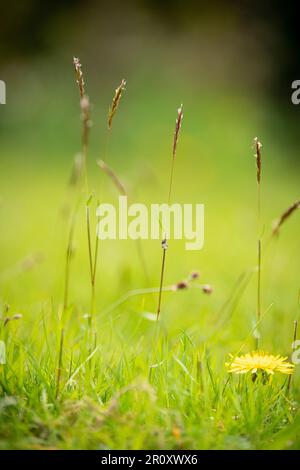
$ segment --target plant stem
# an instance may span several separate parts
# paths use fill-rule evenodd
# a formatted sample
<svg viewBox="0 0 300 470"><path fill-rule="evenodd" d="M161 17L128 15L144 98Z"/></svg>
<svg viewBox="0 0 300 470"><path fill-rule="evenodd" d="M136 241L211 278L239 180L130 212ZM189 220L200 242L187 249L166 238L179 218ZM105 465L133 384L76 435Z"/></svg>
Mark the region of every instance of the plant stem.
<svg viewBox="0 0 300 470"><path fill-rule="evenodd" d="M72 253L72 247L74 234L75 222L75 218L77 210L78 209L76 209L73 214L70 227L69 236L66 254L65 276L64 300L63 308L63 312L64 314L68 307L69 288L70 276L70 264Z"/></svg>
<svg viewBox="0 0 300 470"><path fill-rule="evenodd" d="M257 286L257 324L259 324L261 319L261 241L259 238L258 243L258 267ZM256 338L256 349L258 349L259 345L259 332Z"/></svg>
<svg viewBox="0 0 300 470"><path fill-rule="evenodd" d="M294 326L293 341L293 346L297 338L298 321L296 319L294 322ZM287 390L288 394L290 391L291 384L292 378L292 374L290 374L288 379Z"/></svg>
<svg viewBox="0 0 300 470"><path fill-rule="evenodd" d="M257 256L258 260L257 268L258 272L257 277L257 302L256 321L256 325L260 325L261 315L261 184L262 156L261 151L262 145L256 136L254 142L256 152L255 156L256 160L256 168L257 172L256 176L257 184L257 221L258 243L258 252ZM256 332L255 343L255 348L258 349L259 345L260 333L257 328Z"/></svg>
<svg viewBox="0 0 300 470"><path fill-rule="evenodd" d="M174 135L173 144L172 159L170 177L168 195L168 205L170 205L172 188L173 184L174 164L175 166L176 151L178 140L180 130L183 118L182 105L177 111L177 116ZM162 242L162 246L163 252L161 272L160 282L160 286L158 302L157 313L157 321L158 321L160 313L163 282L165 266L166 255L167 243L167 237L166 234Z"/></svg>
<svg viewBox="0 0 300 470"><path fill-rule="evenodd" d="M258 326L260 324L261 316L261 250L261 233L260 235L261 227L261 184L260 175L259 175L257 187L257 225L258 229L257 264L257 310L256 321ZM257 334L255 340L255 349L258 349L259 347L260 332L257 329Z"/></svg>
<svg viewBox="0 0 300 470"><path fill-rule="evenodd" d="M89 206L86 206L86 218L87 230L88 250L89 260L90 274L90 278L92 282L93 276L93 259L92 254L91 237L90 218L90 213Z"/></svg>
<svg viewBox="0 0 300 470"><path fill-rule="evenodd" d="M58 398L59 394L60 384L62 368L63 347L64 337L64 328L61 328L60 340L59 357L57 375L56 394L56 399Z"/></svg>
<svg viewBox="0 0 300 470"><path fill-rule="evenodd" d="M165 264L166 252L166 248L163 247L163 252L162 263L160 280L159 293L158 303L157 314L157 321L159 318L161 306L162 291L163 286L164 272Z"/></svg>

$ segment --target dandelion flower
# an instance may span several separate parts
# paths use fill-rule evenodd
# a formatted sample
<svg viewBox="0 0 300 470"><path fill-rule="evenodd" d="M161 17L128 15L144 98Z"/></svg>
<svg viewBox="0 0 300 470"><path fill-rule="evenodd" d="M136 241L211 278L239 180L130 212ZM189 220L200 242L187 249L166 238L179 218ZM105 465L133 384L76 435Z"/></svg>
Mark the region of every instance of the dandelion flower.
<svg viewBox="0 0 300 470"><path fill-rule="evenodd" d="M249 372L256 376L260 372L267 375L272 376L275 372L279 372L289 375L293 373L294 365L288 362L287 361L287 357L283 357L279 355L272 355L262 351L256 351L237 357L232 356L234 355L230 355L232 359L230 362L225 363L226 369L227 367L229 373L244 374Z"/></svg>

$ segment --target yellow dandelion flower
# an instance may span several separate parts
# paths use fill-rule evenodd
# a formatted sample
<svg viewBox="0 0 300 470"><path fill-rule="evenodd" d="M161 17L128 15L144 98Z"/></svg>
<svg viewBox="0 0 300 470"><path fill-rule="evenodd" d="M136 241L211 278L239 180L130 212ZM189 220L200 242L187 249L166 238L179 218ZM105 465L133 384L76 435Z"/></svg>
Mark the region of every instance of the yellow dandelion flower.
<svg viewBox="0 0 300 470"><path fill-rule="evenodd" d="M293 373L294 365L288 362L287 361L287 357L283 357L279 355L272 355L262 351L255 351L238 357L239 356L235 357L232 355L229 356L233 359L229 362L225 363L226 369L227 367L229 373L244 374L250 372L253 374L257 374L258 372L262 372L272 376L276 372L280 372L284 374L289 374L289 375Z"/></svg>

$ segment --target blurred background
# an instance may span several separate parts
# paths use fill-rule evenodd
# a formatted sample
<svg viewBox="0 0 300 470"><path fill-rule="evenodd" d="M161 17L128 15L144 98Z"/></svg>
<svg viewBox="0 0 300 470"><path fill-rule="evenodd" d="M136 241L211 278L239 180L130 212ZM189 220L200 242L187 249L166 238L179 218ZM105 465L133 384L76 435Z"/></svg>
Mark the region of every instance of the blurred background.
<svg viewBox="0 0 300 470"><path fill-rule="evenodd" d="M63 294L64 256L68 231L68 216L75 198L69 183L74 157L80 150L81 125L78 93L72 62L73 55L80 57L88 94L92 104L92 126L89 154L89 171L92 188L100 199L116 200L116 191L99 170L95 162L107 152L108 162L123 181L132 199L141 202L164 202L167 194L173 134L177 108L183 102L184 118L176 162L173 197L178 202L203 202L205 206L205 246L201 252L185 252L183 242L173 242L168 253L166 284L179 281L195 268L201 272L201 281L214 285L214 294L206 297L190 291L166 295L164 301L164 317L172 329L201 327L203 332L214 321L221 305L227 298L241 273L256 266L257 219L256 178L253 139L257 135L263 144L263 188L262 197L264 240L268 239L272 222L286 207L299 198L300 146L299 127L300 107L291 104L291 82L300 78L297 16L291 3L275 1L175 1L139 0L99 2L94 0L78 1L63 0L59 2L27 0L19 2L2 2L0 38L0 79L7 83L7 105L0 105L0 254L1 301L11 303L29 317L38 312L46 301L60 302ZM296 314L299 285L299 218L296 214L283 229L280 238L268 245L263 261L263 309L271 307L264 325L273 332L266 345L281 343L288 349L292 322ZM131 289L158 285L161 257L160 244L154 241L143 242L147 276L141 266L134 242L108 242L101 248L97 305L99 311ZM81 311L88 309L89 288L84 225L76 228L76 248L72 269L71 298ZM225 341L230 334L238 342L249 333L255 313L255 275L235 312L234 319L220 335ZM107 112L115 90L123 77L128 81L115 120L107 151ZM155 299L146 297L122 305L122 314L136 315L143 309L155 312Z"/></svg>

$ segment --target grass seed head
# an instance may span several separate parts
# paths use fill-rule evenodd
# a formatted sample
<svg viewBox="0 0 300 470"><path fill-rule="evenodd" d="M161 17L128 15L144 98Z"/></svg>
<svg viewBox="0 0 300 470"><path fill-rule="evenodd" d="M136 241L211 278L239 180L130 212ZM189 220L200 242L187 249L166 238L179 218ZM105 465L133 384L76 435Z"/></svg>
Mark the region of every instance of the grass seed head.
<svg viewBox="0 0 300 470"><path fill-rule="evenodd" d="M122 183L118 177L115 173L104 161L100 160L97 163L100 168L107 174L112 181L121 195L127 196L127 193Z"/></svg>
<svg viewBox="0 0 300 470"><path fill-rule="evenodd" d="M202 286L202 291L206 294L211 294L213 291L213 289L211 285L207 284L206 284Z"/></svg>
<svg viewBox="0 0 300 470"><path fill-rule="evenodd" d="M125 91L126 80L122 78L121 84L116 88L114 97L113 98L111 106L109 110L108 119L108 127L110 131L112 127L112 121L115 114L119 105L120 100L122 95L122 92Z"/></svg>
<svg viewBox="0 0 300 470"><path fill-rule="evenodd" d="M73 65L74 63L76 81L78 85L81 99L85 96L85 83L83 78L82 67L81 62L80 64L80 59L76 57L74 57L73 60Z"/></svg>
<svg viewBox="0 0 300 470"><path fill-rule="evenodd" d="M191 280L195 280L199 279L200 275L201 274L197 271L192 271L190 275L190 278Z"/></svg>
<svg viewBox="0 0 300 470"><path fill-rule="evenodd" d="M163 241L162 239L161 245L163 250L167 250L168 248L168 244L166 239L164 239Z"/></svg>
<svg viewBox="0 0 300 470"><path fill-rule="evenodd" d="M261 165L262 161L261 156L261 151L262 145L260 141L259 141L257 137L255 137L254 140L254 144L256 152L255 155L256 160L257 176L257 181L258 185L260 185L261 177Z"/></svg>
<svg viewBox="0 0 300 470"><path fill-rule="evenodd" d="M181 104L177 111L177 117L175 125L175 129L173 143L173 159L174 157L175 159L178 140L183 118L183 105Z"/></svg>
<svg viewBox="0 0 300 470"><path fill-rule="evenodd" d="M285 210L277 220L273 223L273 227L272 234L274 235L278 235L279 231L279 230L282 225L300 206L300 200L298 200L295 202Z"/></svg>
<svg viewBox="0 0 300 470"><path fill-rule="evenodd" d="M175 286L175 290L183 290L188 288L189 284L187 281L179 281Z"/></svg>

